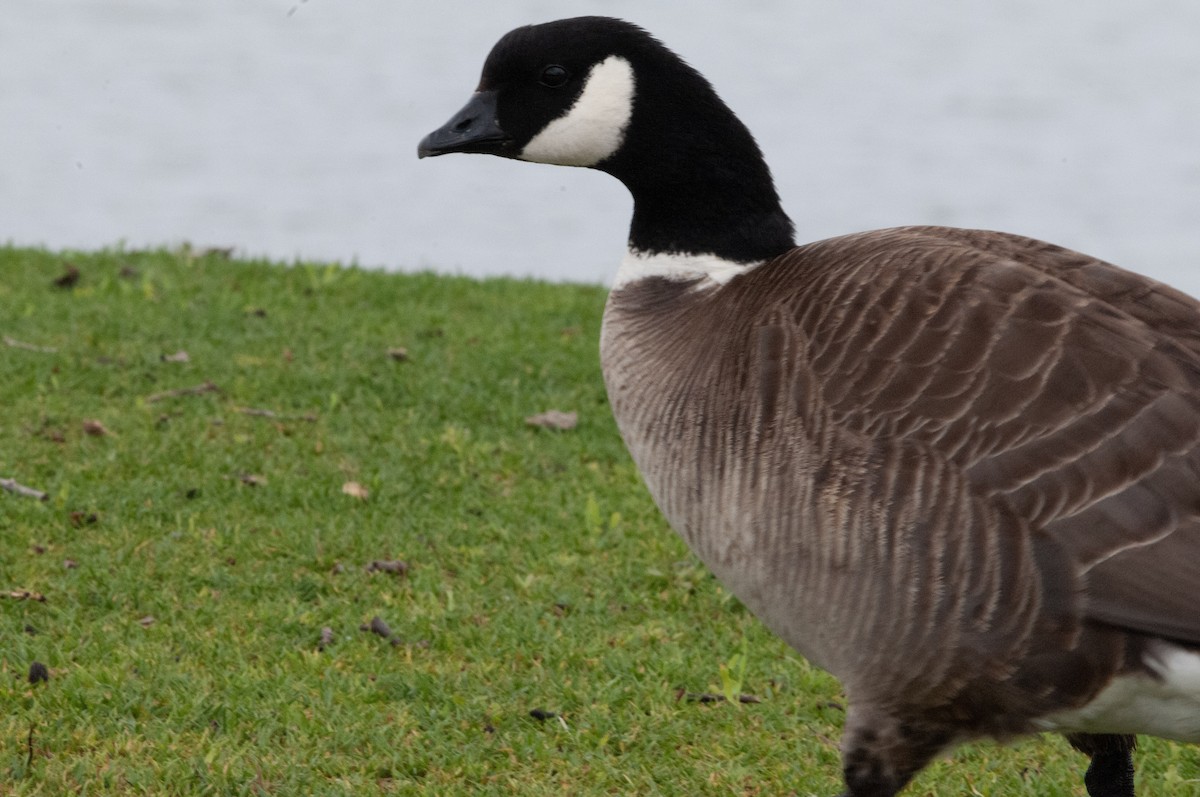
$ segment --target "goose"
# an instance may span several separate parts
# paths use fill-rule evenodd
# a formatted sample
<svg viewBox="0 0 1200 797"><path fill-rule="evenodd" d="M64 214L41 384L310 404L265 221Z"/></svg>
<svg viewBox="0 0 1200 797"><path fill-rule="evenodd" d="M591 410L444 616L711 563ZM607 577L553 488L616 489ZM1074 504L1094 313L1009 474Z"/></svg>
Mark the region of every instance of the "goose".
<svg viewBox="0 0 1200 797"><path fill-rule="evenodd" d="M582 17L517 28L497 41L467 105L419 143L419 157L467 152L596 169L620 179L634 198L628 245L607 299L601 330L601 359L606 388L622 438L664 518L723 584L796 651L840 680L848 702L840 749L846 797L893 797L934 757L967 740L1058 732L1091 759L1083 780L1091 797L1133 797L1135 734L1200 742L1200 302L1164 284L1052 244L1001 232L929 226L894 227L798 245L758 145L704 77L642 28L610 17Z"/></svg>

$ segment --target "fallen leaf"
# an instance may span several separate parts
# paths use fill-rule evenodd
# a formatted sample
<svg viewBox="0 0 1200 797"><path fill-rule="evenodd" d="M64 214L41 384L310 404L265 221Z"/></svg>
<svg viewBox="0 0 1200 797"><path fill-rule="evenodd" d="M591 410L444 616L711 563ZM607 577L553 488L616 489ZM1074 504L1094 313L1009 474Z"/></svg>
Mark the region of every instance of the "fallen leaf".
<svg viewBox="0 0 1200 797"><path fill-rule="evenodd" d="M378 616L374 616L368 624L361 625L359 630L368 631L385 638L391 638L392 634L391 630L387 623Z"/></svg>
<svg viewBox="0 0 1200 797"><path fill-rule="evenodd" d="M54 286L61 288L69 288L75 285L79 281L81 274L78 268L74 265L69 263L64 263L65 268L64 273L53 281Z"/></svg>
<svg viewBox="0 0 1200 797"><path fill-rule="evenodd" d="M28 682L31 684L36 684L40 682L48 682L50 678L49 670L46 665L36 660L31 663L28 675Z"/></svg>
<svg viewBox="0 0 1200 797"><path fill-rule="evenodd" d="M365 487L355 481L350 481L343 484L341 489L344 494L360 500L366 500L369 496L369 491Z"/></svg>
<svg viewBox="0 0 1200 797"><path fill-rule="evenodd" d="M334 634L333 629L327 626L321 628L318 649L323 650L334 642Z"/></svg>
<svg viewBox="0 0 1200 797"><path fill-rule="evenodd" d="M527 417L525 421L528 425L558 430L569 430L576 427L578 417L576 411L566 412L551 409L539 414Z"/></svg>
<svg viewBox="0 0 1200 797"><path fill-rule="evenodd" d="M99 437L108 435L110 433L101 421L93 419L83 420L82 427L84 432L89 435Z"/></svg>
<svg viewBox="0 0 1200 797"><path fill-rule="evenodd" d="M180 350L172 354L161 356L162 362L181 363L185 363L190 362L190 355L184 350Z"/></svg>
<svg viewBox="0 0 1200 797"><path fill-rule="evenodd" d="M385 572L397 575L405 575L409 569L409 565L401 560L374 560L366 568L366 572Z"/></svg>
<svg viewBox="0 0 1200 797"><path fill-rule="evenodd" d="M154 624L155 624L156 620L152 615L147 615L138 620L141 627L148 628Z"/></svg>

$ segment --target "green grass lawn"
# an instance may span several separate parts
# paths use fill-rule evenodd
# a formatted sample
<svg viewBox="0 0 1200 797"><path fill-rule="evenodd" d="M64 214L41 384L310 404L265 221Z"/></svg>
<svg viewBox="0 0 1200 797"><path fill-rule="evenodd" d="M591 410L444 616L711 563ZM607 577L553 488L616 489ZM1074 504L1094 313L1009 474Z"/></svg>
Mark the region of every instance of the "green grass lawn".
<svg viewBox="0 0 1200 797"><path fill-rule="evenodd" d="M604 293L600 287L380 273L318 264L276 265L189 251L57 253L0 248L0 477L46 493L46 501L0 490L0 795L365 795L834 795L841 788L836 744L844 712L838 686L771 636L698 565L656 512L619 439L606 404L596 350ZM912 795L1081 795L1083 759L1055 737L1008 746L976 745L932 766L909 790ZM1138 760L1144 794L1199 795L1200 756L1194 748L1145 739ZM577 428L558 431L529 426L525 418L550 409L578 412ZM726 691L757 695L757 704L701 703L685 694ZM368 568L375 560L406 562L406 573ZM29 683L34 661L48 667L49 681ZM362 628L378 617L390 627L390 638Z"/></svg>

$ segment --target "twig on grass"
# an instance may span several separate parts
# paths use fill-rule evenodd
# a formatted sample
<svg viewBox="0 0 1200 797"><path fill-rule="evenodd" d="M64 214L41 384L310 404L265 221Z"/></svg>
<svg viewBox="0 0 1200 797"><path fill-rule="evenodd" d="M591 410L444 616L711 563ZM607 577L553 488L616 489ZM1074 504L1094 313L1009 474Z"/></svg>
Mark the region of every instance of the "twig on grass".
<svg viewBox="0 0 1200 797"><path fill-rule="evenodd" d="M684 700L687 702L696 702L704 704L723 702L727 701L726 695L704 692L698 693L688 692L682 687L676 690L676 701ZM737 702L744 704L755 704L763 702L758 696L743 693L737 696Z"/></svg>
<svg viewBox="0 0 1200 797"><path fill-rule="evenodd" d="M575 411L567 412L552 409L545 412L524 418L527 425L562 431L574 429L578 421L578 415Z"/></svg>
<svg viewBox="0 0 1200 797"><path fill-rule="evenodd" d="M33 498L40 501L44 501L48 500L48 494L44 492L23 485L10 478L0 478L0 488L18 495L25 497Z"/></svg>
<svg viewBox="0 0 1200 797"><path fill-rule="evenodd" d="M49 347L37 345L20 341L6 335L3 339L4 344L10 347L30 351L42 353L57 353L58 349L54 347Z"/></svg>
<svg viewBox="0 0 1200 797"><path fill-rule="evenodd" d="M46 598L42 593L21 589L0 592L0 597L18 600L32 600L38 602L46 602Z"/></svg>
<svg viewBox="0 0 1200 797"><path fill-rule="evenodd" d="M144 399L148 403L154 403L165 399L185 396L198 395L213 392L221 392L219 387L211 381L207 381L202 384L187 388L180 388L152 394Z"/></svg>
<svg viewBox="0 0 1200 797"><path fill-rule="evenodd" d="M277 413L271 410L246 407L238 407L233 410L241 414L252 416L281 420L298 420L310 422L315 422L319 419L315 413L309 413L297 415L290 415Z"/></svg>

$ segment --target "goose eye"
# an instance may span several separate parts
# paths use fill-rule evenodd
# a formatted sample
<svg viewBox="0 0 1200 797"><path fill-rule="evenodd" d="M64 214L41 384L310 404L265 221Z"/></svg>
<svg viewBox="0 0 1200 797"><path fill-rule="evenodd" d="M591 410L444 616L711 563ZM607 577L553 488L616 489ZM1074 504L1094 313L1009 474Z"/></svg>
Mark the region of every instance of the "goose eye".
<svg viewBox="0 0 1200 797"><path fill-rule="evenodd" d="M544 68L538 80L542 85L553 88L557 88L562 86L567 82L569 75L567 71L564 67L557 65L551 65Z"/></svg>

